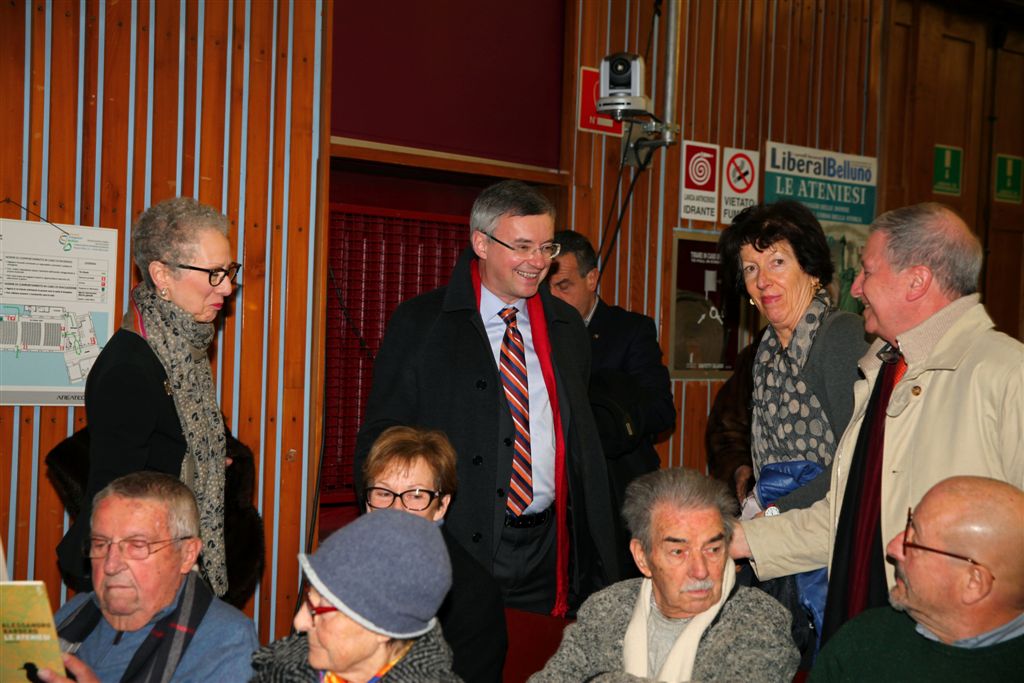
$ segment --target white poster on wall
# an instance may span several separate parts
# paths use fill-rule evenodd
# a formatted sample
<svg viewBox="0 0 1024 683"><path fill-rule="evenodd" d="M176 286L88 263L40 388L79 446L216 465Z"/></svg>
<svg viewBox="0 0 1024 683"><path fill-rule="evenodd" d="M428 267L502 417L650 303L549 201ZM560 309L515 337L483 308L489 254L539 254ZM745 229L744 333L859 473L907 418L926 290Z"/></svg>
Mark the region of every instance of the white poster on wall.
<svg viewBox="0 0 1024 683"><path fill-rule="evenodd" d="M0 405L81 405L84 401L85 380L100 351L112 334L117 280L117 230L54 224L44 222L0 219Z"/></svg>
<svg viewBox="0 0 1024 683"><path fill-rule="evenodd" d="M683 156L681 178L680 213L683 220L690 219L703 221L718 222L718 193L719 145L690 141L684 141L682 148Z"/></svg>
<svg viewBox="0 0 1024 683"><path fill-rule="evenodd" d="M760 184L760 152L726 147L722 156L722 186L721 217L722 223L731 223L734 217L746 208L757 204Z"/></svg>

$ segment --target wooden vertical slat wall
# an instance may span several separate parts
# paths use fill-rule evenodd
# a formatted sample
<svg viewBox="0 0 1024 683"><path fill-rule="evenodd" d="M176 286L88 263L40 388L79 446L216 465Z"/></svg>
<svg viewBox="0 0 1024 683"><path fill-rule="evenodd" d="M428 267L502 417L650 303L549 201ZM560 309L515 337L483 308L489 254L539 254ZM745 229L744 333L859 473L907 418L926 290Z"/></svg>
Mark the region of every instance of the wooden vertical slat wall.
<svg viewBox="0 0 1024 683"><path fill-rule="evenodd" d="M176 195L191 195L224 211L231 220L231 239L244 266L241 285L221 326L211 357L228 426L256 453L258 507L264 518L268 565L249 611L256 617L262 641L288 633L300 583L296 558L316 517L309 512L320 450L322 297L318 244L322 243L323 103L330 100L323 56L330 47L330 3L310 0L236 1L13 0L0 5L0 72L7 91L0 106L0 130L4 130L0 168L0 199L9 198L56 222L113 228L121 234L118 255L122 277L133 272L126 243L131 222L150 204ZM85 423L82 408L21 406L0 408L0 532L13 578L45 580L54 606L64 598L53 549L65 531L63 508L45 476L44 458L52 447ZM0 217L34 219L12 203L1 203ZM127 284L117 290L117 310L122 311Z"/></svg>
<svg viewBox="0 0 1024 683"><path fill-rule="evenodd" d="M676 123L681 126L681 138L762 151L767 140L870 156L878 155L883 0L695 0L680 3L679 60L677 67ZM714 235L724 226L679 219L681 144L658 151L648 171L639 179L616 246L602 279L601 294L605 300L651 316L658 324L662 349L671 348L671 315L674 239L679 236ZM610 206L617 212L635 169L626 168L621 189L614 191L621 150L619 139L575 130L576 111L564 113L567 156L562 165L573 174L567 193L566 226L586 234L596 245ZM649 0L575 0L567 3L567 24L572 28L565 54L576 62L565 69L574 92L581 66L598 67L603 56L620 50L644 54L654 6ZM679 416L676 433L660 446L663 465L705 468L704 433L709 408L722 381L675 379L673 389ZM656 114L663 115L666 72L667 3L663 3L647 62L648 86Z"/></svg>

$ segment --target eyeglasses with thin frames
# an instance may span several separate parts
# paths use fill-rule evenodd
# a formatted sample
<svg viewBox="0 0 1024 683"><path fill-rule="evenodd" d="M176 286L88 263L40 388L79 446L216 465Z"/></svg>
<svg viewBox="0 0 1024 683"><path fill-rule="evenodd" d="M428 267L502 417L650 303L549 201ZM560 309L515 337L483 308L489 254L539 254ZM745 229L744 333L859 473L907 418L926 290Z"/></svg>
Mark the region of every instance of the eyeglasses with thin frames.
<svg viewBox="0 0 1024 683"><path fill-rule="evenodd" d="M561 250L561 244L553 242L546 243L536 247L527 244L511 245L490 234L486 234L488 238L512 251L524 259L532 257L533 254L539 252L546 260L551 260L558 256Z"/></svg>
<svg viewBox="0 0 1024 683"><path fill-rule="evenodd" d="M913 517L912 508L908 508L907 523L903 538L903 552L905 556L908 548L913 548L919 550L938 554L960 560L985 569L991 574L994 581L994 575L988 567L970 557L950 552L908 541L908 537L912 528Z"/></svg>
<svg viewBox="0 0 1024 683"><path fill-rule="evenodd" d="M208 273L208 282L213 287L219 286L227 276L231 284L235 284L236 278L242 266L240 263L233 262L225 268L205 268L187 264L175 263L165 264L182 269Z"/></svg>
<svg viewBox="0 0 1024 683"><path fill-rule="evenodd" d="M418 487L401 492L396 492L386 488L373 486L365 488L365 497L368 505L375 509L386 509L392 507L396 499L401 499L402 503L407 510L414 511L421 511L427 509L435 499L442 495L441 492Z"/></svg>
<svg viewBox="0 0 1024 683"><path fill-rule="evenodd" d="M173 543L195 537L191 535L153 541L149 541L143 538L133 537L120 539L116 541L101 537L91 537L86 546L86 556L91 559L103 559L107 557L111 546L116 544L122 556L134 560L145 560L151 555L167 547ZM160 546L154 550L153 546Z"/></svg>

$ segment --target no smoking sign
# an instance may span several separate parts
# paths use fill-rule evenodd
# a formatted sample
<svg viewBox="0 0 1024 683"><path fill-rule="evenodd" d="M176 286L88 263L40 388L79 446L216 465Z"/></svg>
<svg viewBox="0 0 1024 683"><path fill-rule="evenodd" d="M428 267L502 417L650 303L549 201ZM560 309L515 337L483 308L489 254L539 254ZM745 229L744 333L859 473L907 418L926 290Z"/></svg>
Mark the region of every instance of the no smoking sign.
<svg viewBox="0 0 1024 683"><path fill-rule="evenodd" d="M745 208L756 204L758 200L760 176L759 161L759 152L725 147L722 157L723 174L725 181L722 186L721 217L723 222L728 223Z"/></svg>

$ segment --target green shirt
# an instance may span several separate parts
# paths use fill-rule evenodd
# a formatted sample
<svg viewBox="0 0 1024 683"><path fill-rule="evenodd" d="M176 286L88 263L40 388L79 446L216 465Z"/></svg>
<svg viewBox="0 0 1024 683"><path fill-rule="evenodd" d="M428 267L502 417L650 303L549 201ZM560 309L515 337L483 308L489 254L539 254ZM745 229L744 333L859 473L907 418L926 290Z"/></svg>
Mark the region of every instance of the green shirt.
<svg viewBox="0 0 1024 683"><path fill-rule="evenodd" d="M1024 636L987 647L969 649L951 646L924 637L916 631L914 621L907 615L887 606L866 611L846 625L822 648L807 683L842 681L926 681L930 683L978 681L999 681L1018 680L1024 670Z"/></svg>

